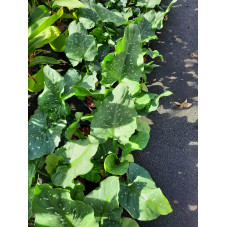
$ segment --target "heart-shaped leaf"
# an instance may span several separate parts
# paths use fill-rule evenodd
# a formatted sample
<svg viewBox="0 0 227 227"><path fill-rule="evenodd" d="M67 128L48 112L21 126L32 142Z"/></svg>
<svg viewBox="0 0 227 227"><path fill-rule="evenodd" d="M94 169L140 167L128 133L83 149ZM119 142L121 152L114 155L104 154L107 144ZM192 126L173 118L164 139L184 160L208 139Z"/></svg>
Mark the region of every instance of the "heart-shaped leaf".
<svg viewBox="0 0 227 227"><path fill-rule="evenodd" d="M60 157L61 159L66 165L58 167L56 172L52 175L52 181L56 186L60 186L64 188L69 187L73 188L72 187L74 186L72 182L74 178L75 178L80 175L83 175L87 173L92 169L93 165L90 160L94 155L96 152L98 148L98 141L93 138L94 137L89 136L87 137L89 138L72 141L67 142L64 146L56 151L56 155Z"/></svg>
<svg viewBox="0 0 227 227"><path fill-rule="evenodd" d="M136 118L137 114L134 108L134 104L128 93L127 87L123 84L119 84L113 91L111 95L106 97L102 103L98 110L94 115L93 119L91 123L91 135L92 135L100 140L100 142L105 142L109 138L113 138L119 141L124 144L128 141L129 137L133 134L136 128Z"/></svg>
<svg viewBox="0 0 227 227"><path fill-rule="evenodd" d="M51 188L48 184L42 184L40 185L36 185L34 198L33 201L33 212L35 215L35 226L59 226L70 227L68 226L75 227L98 227L98 223L96 221L94 216L94 212L92 208L81 201L75 201L71 199L70 194L67 190L61 189L56 188L56 189Z"/></svg>
<svg viewBox="0 0 227 227"><path fill-rule="evenodd" d="M121 214L123 210L123 209L119 207L118 197L119 189L119 178L114 176L112 176L107 178L101 182L100 187L94 190L89 194L85 197L84 202L94 208L95 213L95 217L100 226L105 227L121 227L120 220L121 222Z"/></svg>
<svg viewBox="0 0 227 227"><path fill-rule="evenodd" d="M130 163L129 168L127 174L127 182L121 181L120 184L120 190L119 197L120 205L129 212L132 217L142 221L146 221L155 219L161 215L166 215L172 211L171 207L168 201L159 188L157 188L154 182L151 178L149 174L145 169L134 163Z"/></svg>
<svg viewBox="0 0 227 227"><path fill-rule="evenodd" d="M98 49L94 37L90 35L85 35L80 33L74 32L66 39L65 47L64 51L65 51L67 57L73 66L77 66L83 59L86 61L93 61L95 57L98 53Z"/></svg>
<svg viewBox="0 0 227 227"><path fill-rule="evenodd" d="M116 51L116 55L110 54L106 56L103 62L102 67L103 67L102 82L103 85L108 86L112 84L117 81L125 83L129 88L130 93L134 92L139 84L140 80L142 76L143 68L143 56L142 52L141 43L140 32L136 24L129 24L125 30L124 37L117 42Z"/></svg>
<svg viewBox="0 0 227 227"><path fill-rule="evenodd" d="M69 105L65 103L66 102L62 99L62 95L64 91L65 82L63 77L55 70L46 65L44 68L45 82L45 84L44 91L39 95L38 100L39 108L49 115L51 118L55 119L60 116L65 117L70 114L70 110Z"/></svg>
<svg viewBox="0 0 227 227"><path fill-rule="evenodd" d="M63 129L66 125L66 121L62 120L60 120L56 122L49 122L45 113L39 109L37 109L34 115L30 118L28 126L28 158L29 160L33 160L42 156L45 155L53 153L55 148L57 147L59 143L61 138L61 134Z"/></svg>

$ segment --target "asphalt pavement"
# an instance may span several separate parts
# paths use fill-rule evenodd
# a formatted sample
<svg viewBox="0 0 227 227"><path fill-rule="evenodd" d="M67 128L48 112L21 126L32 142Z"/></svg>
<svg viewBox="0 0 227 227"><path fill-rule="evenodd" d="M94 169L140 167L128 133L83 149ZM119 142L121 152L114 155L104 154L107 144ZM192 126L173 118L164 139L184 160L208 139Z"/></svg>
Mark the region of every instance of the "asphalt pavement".
<svg viewBox="0 0 227 227"><path fill-rule="evenodd" d="M162 98L160 102L160 106L156 112L149 114L146 120L150 123L151 129L150 136L150 140L146 148L142 151L133 151L135 162L147 169L151 175L157 186L161 188L164 194L168 199L173 209L172 213L166 216L161 216L155 220L147 222L138 222L141 227L198 227L198 174L198 113L197 109L198 105L198 55L198 40L197 36L198 30L197 24L198 18L198 4L197 0L178 0L168 15L168 19L165 23L158 40L149 43L149 47L154 50L157 49L163 56L165 61L160 63L161 67L154 70L148 77L148 82L149 91L155 93L160 93L166 90L172 91L174 95ZM177 101L181 103L186 100L193 105L189 108L178 109L173 103ZM164 5L168 5L171 0L162 1Z"/></svg>

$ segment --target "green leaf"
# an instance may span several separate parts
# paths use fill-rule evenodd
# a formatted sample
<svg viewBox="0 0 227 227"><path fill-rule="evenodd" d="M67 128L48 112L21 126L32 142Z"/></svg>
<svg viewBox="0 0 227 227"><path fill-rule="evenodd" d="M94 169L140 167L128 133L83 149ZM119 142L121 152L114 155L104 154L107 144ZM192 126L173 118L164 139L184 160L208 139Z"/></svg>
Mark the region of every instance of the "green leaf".
<svg viewBox="0 0 227 227"><path fill-rule="evenodd" d="M72 8L76 8L85 7L83 3L82 3L78 0L55 0L52 5L52 7L53 9L57 7L67 7L71 9Z"/></svg>
<svg viewBox="0 0 227 227"><path fill-rule="evenodd" d="M156 111L159 105L159 102L160 98L172 95L173 93L169 91L166 91L162 93L163 94L158 95L153 99L152 100L150 104L145 108L147 109L145 109L140 112L137 112L142 116L147 115L151 112Z"/></svg>
<svg viewBox="0 0 227 227"><path fill-rule="evenodd" d="M95 90L95 85L98 80L96 76L97 74L98 73L94 72L91 74L86 74L83 78L80 74L79 71L78 71L74 69L69 69L65 75L64 78L66 83L65 88L64 96L65 98L66 99L74 95L75 93L75 86L82 87L82 89L89 90Z"/></svg>
<svg viewBox="0 0 227 227"><path fill-rule="evenodd" d="M34 24L36 23L36 26L38 26L37 22L41 20L39 19L45 18L45 19L49 18L50 14L51 16L51 11L44 5L40 5L36 7L33 11L29 18L29 20L28 27L29 27Z"/></svg>
<svg viewBox="0 0 227 227"><path fill-rule="evenodd" d="M141 37L141 41L143 42L147 42L151 40L157 39L157 37L155 33L155 30L157 29L152 28L152 24L143 16L139 17L138 16L135 20L136 25L137 24L140 31Z"/></svg>
<svg viewBox="0 0 227 227"><path fill-rule="evenodd" d="M31 33L28 37L28 40L30 40L38 35L45 30L56 21L63 15L63 8L61 8L57 13L53 15L48 18L39 26L33 31Z"/></svg>
<svg viewBox="0 0 227 227"><path fill-rule="evenodd" d="M90 91L86 88L81 86L73 86L74 91L76 96L81 97L89 96L96 99L103 100L109 92L109 90L105 89L106 88L102 86L101 89L97 89L94 91Z"/></svg>
<svg viewBox="0 0 227 227"><path fill-rule="evenodd" d="M47 156L45 161L46 165L46 167L45 168L48 174L51 175L55 172L56 168L58 165L60 158L55 155L55 153L51 153L53 154Z"/></svg>
<svg viewBox="0 0 227 227"><path fill-rule="evenodd" d="M61 148L56 151L56 155L60 157L63 162L68 165L60 166L58 167L56 172L52 175L52 181L56 186L60 186L64 188L67 187L73 187L73 182L72 184L73 179L80 175L83 175L87 173L92 169L93 165L90 160L94 155L96 152L98 148L98 142L93 137L89 136L87 137L89 138L74 141L70 141L68 142Z"/></svg>
<svg viewBox="0 0 227 227"><path fill-rule="evenodd" d="M65 45L65 41L68 36L68 32L66 29L66 31L60 34L55 40L50 43L51 48L56 52L64 52Z"/></svg>
<svg viewBox="0 0 227 227"><path fill-rule="evenodd" d="M31 187L33 178L36 172L36 168L35 164L31 163L33 162L28 162L28 187Z"/></svg>
<svg viewBox="0 0 227 227"><path fill-rule="evenodd" d="M100 187L94 190L89 194L85 197L84 202L89 205L92 206L95 212L95 217L98 223L100 223L100 226L105 227L121 227L120 220L123 209L119 207L118 197L119 189L119 178L114 176L112 176L107 178L100 183Z"/></svg>
<svg viewBox="0 0 227 227"><path fill-rule="evenodd" d="M48 28L43 31L33 38L28 41L28 54L29 54L33 53L36 49L41 47L55 40L60 34L60 32L58 28L54 26L49 26Z"/></svg>
<svg viewBox="0 0 227 227"><path fill-rule="evenodd" d="M34 187L30 188L28 188L28 220L31 218L32 214L32 203L34 195Z"/></svg>
<svg viewBox="0 0 227 227"><path fill-rule="evenodd" d="M87 31L83 24L76 21L72 21L69 25L68 30L69 31L69 35L73 34L74 33L80 33L84 35L88 35Z"/></svg>
<svg viewBox="0 0 227 227"><path fill-rule="evenodd" d="M157 94L150 93L146 93L142 92L140 93L133 98L133 102L134 100L136 110L140 110L144 108L149 105L154 98L158 96Z"/></svg>
<svg viewBox="0 0 227 227"><path fill-rule="evenodd" d="M66 121L61 120L52 123L48 122L47 116L44 112L39 109L37 109L34 114L30 119L28 125L28 158L29 160L33 160L37 158L40 158L41 156L53 153L55 148L57 147L60 141L62 131L66 124Z"/></svg>
<svg viewBox="0 0 227 227"><path fill-rule="evenodd" d="M60 64L60 62L54 58L53 57L41 56L36 56L38 57L34 57L31 61L28 66L31 67L37 65L49 64L51 65L56 64Z"/></svg>
<svg viewBox="0 0 227 227"><path fill-rule="evenodd" d="M122 221L122 227L139 227L139 226L136 221L130 218L123 218L121 219Z"/></svg>
<svg viewBox="0 0 227 227"><path fill-rule="evenodd" d="M160 54L159 53L157 50L152 51L149 47L146 51L147 56L148 55L153 59L157 57L158 57L163 61L164 61L163 56Z"/></svg>
<svg viewBox="0 0 227 227"><path fill-rule="evenodd" d="M148 142L150 138L150 128L147 122L144 121L138 118L137 119L137 129L138 133L137 134L130 137L129 142L124 145L120 144L119 145L119 146L122 150L122 156L125 157L132 151L137 150L142 150L146 147Z"/></svg>
<svg viewBox="0 0 227 227"><path fill-rule="evenodd" d="M161 0L138 0L136 6L145 6L147 8L153 8L161 3Z"/></svg>
<svg viewBox="0 0 227 227"><path fill-rule="evenodd" d="M120 161L120 162L124 162L126 160L129 162L134 162L134 158L132 154L128 154L128 155L124 157L125 156L121 156Z"/></svg>
<svg viewBox="0 0 227 227"><path fill-rule="evenodd" d="M75 93L74 89L71 87L76 85L82 80L82 76L81 76L79 71L72 68L70 68L66 73L64 77L65 83L66 83L64 89L64 97L67 97L68 98L74 95Z"/></svg>
<svg viewBox="0 0 227 227"><path fill-rule="evenodd" d="M106 97L102 103L98 110L94 115L93 119L91 123L91 135L98 138L101 142L105 142L109 138L113 138L119 141L124 144L128 141L129 137L133 134L136 128L136 118L137 114L134 108L134 104L128 93L127 87L123 84L119 84L113 91L111 95Z"/></svg>
<svg viewBox="0 0 227 227"><path fill-rule="evenodd" d="M50 187L50 186L46 184L37 185L35 189L35 195L33 201L33 212L35 215L35 226L39 227L44 226L50 226L81 227L98 227L98 223L95 221L94 212L92 208L81 201L75 201L71 199L70 194L67 190L61 189L54 189Z"/></svg>
<svg viewBox="0 0 227 227"><path fill-rule="evenodd" d="M100 162L103 162L107 155L111 154L112 152L113 154L113 141L112 139L108 139L105 143L99 144L98 150L95 155L94 158L96 160ZM118 147L116 145L115 149L115 153L119 152L118 151Z"/></svg>
<svg viewBox="0 0 227 227"><path fill-rule="evenodd" d="M83 201L85 197L84 193L85 189L85 187L80 181L76 181L74 182L75 184L73 188L74 189L69 188L71 197L74 200L78 200Z"/></svg>
<svg viewBox="0 0 227 227"><path fill-rule="evenodd" d="M122 16L117 15L111 11L102 6L102 4L100 3L96 4L95 2L91 1L91 6L92 10L94 10L100 19L104 22L109 22L113 23L117 26L119 26L125 22L125 18L121 17Z"/></svg>
<svg viewBox="0 0 227 227"><path fill-rule="evenodd" d="M90 29L93 28L98 21L99 19L98 15L93 10L89 8L80 8L79 11L79 19L80 23L82 23L86 29Z"/></svg>
<svg viewBox="0 0 227 227"><path fill-rule="evenodd" d="M156 218L161 215L166 215L172 211L171 207L168 201L159 188L157 188L154 182L147 171L145 169L134 163L130 163L128 172L127 173L127 182L121 181L120 184L120 190L119 197L120 205L129 212L132 217L139 220L144 221L152 220Z"/></svg>
<svg viewBox="0 0 227 227"><path fill-rule="evenodd" d="M103 33L104 33L102 28L96 28L94 29L88 34L94 36L95 37L97 42L100 43L102 43L106 41L106 38Z"/></svg>
<svg viewBox="0 0 227 227"><path fill-rule="evenodd" d="M86 174L85 175L81 175L81 177L91 182L97 183L100 182L101 178L101 175L100 177L99 173L102 169L103 165L102 167L102 164L94 160L92 160L92 162L94 165L92 169Z"/></svg>
<svg viewBox="0 0 227 227"><path fill-rule="evenodd" d="M98 49L96 45L95 39L93 36L81 34L81 33L74 32L66 39L65 48L65 52L67 57L73 66L77 66L83 59L86 61L93 61L95 57L98 53Z"/></svg>
<svg viewBox="0 0 227 227"><path fill-rule="evenodd" d="M124 37L117 42L116 51L116 55L110 54L106 56L102 64L103 68L102 80L102 84L108 86L112 84L116 81L122 82L126 84L129 88L129 92L132 93L134 92L139 84L141 76L142 78L143 66L143 59L141 46L141 42L140 33L137 24L129 24L125 30Z"/></svg>
<svg viewBox="0 0 227 227"><path fill-rule="evenodd" d="M36 74L32 76L35 80L35 82L32 78L28 77L28 90L32 92L40 92L44 87L44 77L43 66L41 66L41 68Z"/></svg>
<svg viewBox="0 0 227 227"><path fill-rule="evenodd" d="M61 97L64 91L65 82L63 77L58 72L47 65L44 67L45 83L44 91L39 95L38 100L39 108L48 114L51 118L56 119L61 116L65 117L70 114L70 110L69 106Z"/></svg>
<svg viewBox="0 0 227 227"><path fill-rule="evenodd" d="M117 159L119 161L117 155L113 153L111 154L109 154L106 158L104 164L104 169L108 172L114 175L122 175L126 173L128 169L129 165L129 162L126 160L122 161L124 162L120 162L118 163L120 164L116 164Z"/></svg>
<svg viewBox="0 0 227 227"><path fill-rule="evenodd" d="M84 113L79 112L76 112L76 122L74 122L69 126L65 132L65 136L68 140L72 140L71 139L73 135L80 126L79 123L83 114Z"/></svg>

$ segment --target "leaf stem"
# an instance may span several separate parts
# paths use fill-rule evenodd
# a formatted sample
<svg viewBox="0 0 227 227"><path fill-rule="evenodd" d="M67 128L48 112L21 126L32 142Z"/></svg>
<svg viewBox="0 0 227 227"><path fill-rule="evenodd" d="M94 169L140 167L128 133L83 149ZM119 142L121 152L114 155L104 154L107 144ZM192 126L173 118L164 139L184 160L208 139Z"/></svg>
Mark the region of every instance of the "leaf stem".
<svg viewBox="0 0 227 227"><path fill-rule="evenodd" d="M85 63L85 65L87 73L89 73L89 71L90 73L89 68L86 61L84 61Z"/></svg>
<svg viewBox="0 0 227 227"><path fill-rule="evenodd" d="M37 172L49 178L50 178L50 176L37 169L36 172Z"/></svg>
<svg viewBox="0 0 227 227"><path fill-rule="evenodd" d="M113 153L115 153L116 143L116 142L113 137Z"/></svg>

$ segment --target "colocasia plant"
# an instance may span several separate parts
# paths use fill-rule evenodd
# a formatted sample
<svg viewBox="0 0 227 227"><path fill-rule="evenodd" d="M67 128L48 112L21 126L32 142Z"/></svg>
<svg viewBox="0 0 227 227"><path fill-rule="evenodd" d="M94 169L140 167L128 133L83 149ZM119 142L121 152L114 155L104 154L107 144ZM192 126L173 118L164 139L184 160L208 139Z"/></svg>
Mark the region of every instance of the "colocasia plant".
<svg viewBox="0 0 227 227"><path fill-rule="evenodd" d="M172 210L170 205L160 188L157 188L149 173L142 167L135 163L132 153L144 149L149 141L150 133L150 127L144 117L159 107L159 98L171 95L170 90L160 94L150 93L146 86L148 74L158 65L154 64L154 59L158 57L163 60L158 51L146 48L146 43L157 38L156 31L163 27L163 20L176 0L172 1L168 7L164 9L160 6L161 0L114 0L106 1L84 0L59 0L51 1L29 1L29 17L28 40L29 68L28 87L30 92L39 92L38 101L38 107L29 119L28 130L28 211L29 225L57 227L69 226L84 227L134 227L139 226L135 220L146 221L155 219L159 216L169 214ZM77 105L73 107L75 103L84 107L80 110Z"/></svg>

